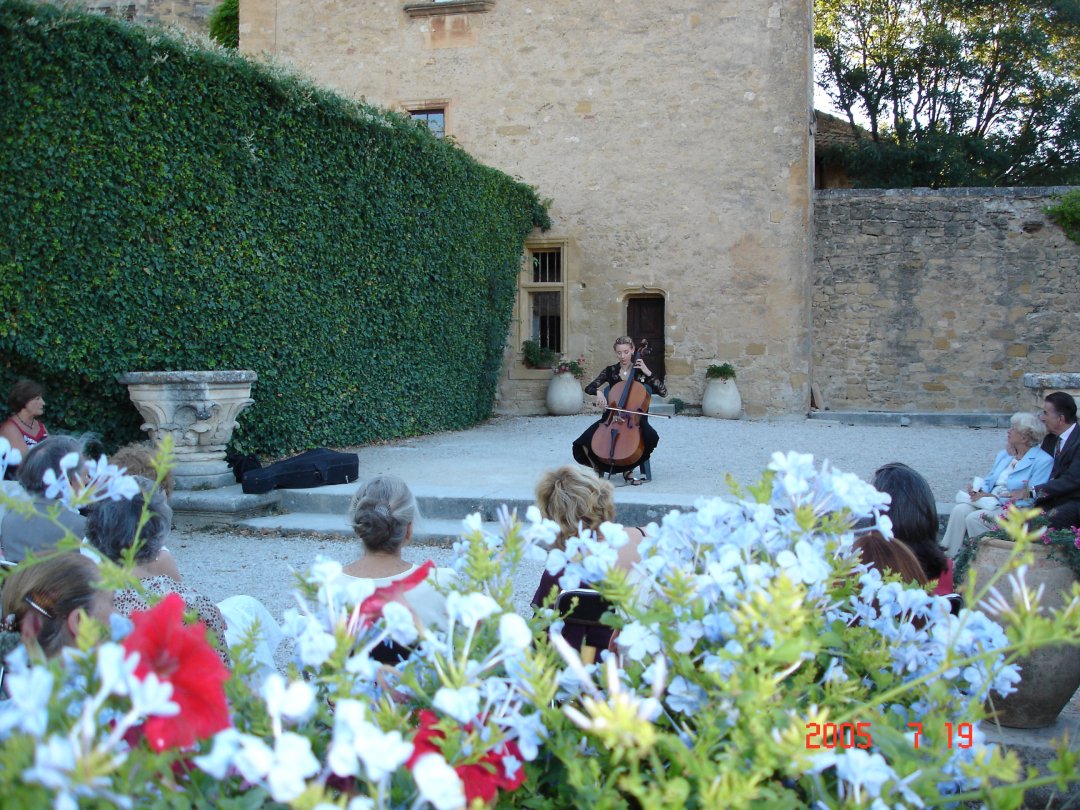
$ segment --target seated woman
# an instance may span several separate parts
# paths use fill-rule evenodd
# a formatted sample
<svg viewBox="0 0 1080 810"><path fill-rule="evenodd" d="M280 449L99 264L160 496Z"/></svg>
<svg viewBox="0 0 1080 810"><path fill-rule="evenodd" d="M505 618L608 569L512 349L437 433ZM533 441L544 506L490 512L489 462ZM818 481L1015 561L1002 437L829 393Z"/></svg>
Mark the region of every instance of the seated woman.
<svg viewBox="0 0 1080 810"><path fill-rule="evenodd" d="M3 617L5 631L18 633L32 656L37 651L50 658L56 655L66 646L73 646L82 620L88 615L108 626L113 611L113 592L94 587L100 578L98 566L92 559L77 552L56 555L33 565L17 570L4 580L0 601L0 613Z"/></svg>
<svg viewBox="0 0 1080 810"><path fill-rule="evenodd" d="M73 452L78 455L78 465L66 472L72 489L76 493L85 481L86 471L82 442L69 436L57 436L36 444L19 466L19 483L28 495L37 514L23 514L9 509L0 521L0 559L15 563L22 562L29 552L37 555L52 550L60 540L69 534L81 540L85 532L86 520L77 512L64 506L59 500L46 498L45 473L50 470L59 477L65 473L59 462ZM49 517L54 510L58 511L54 520Z"/></svg>
<svg viewBox="0 0 1080 810"><path fill-rule="evenodd" d="M212 601L154 566L170 530L172 513L163 491L153 490L153 481L137 477L142 493L129 500L107 500L94 504L89 513L86 530L86 539L95 548L115 563L122 564L124 551L135 546L133 575L137 577L147 593L162 596L175 592L183 599L187 610L194 611L214 636L219 657L227 666L231 666L226 635L226 623L220 610ZM147 610L149 606L141 595L131 588L115 592L116 611L127 617L134 611ZM148 503L149 518L140 531L139 523L144 507Z"/></svg>
<svg viewBox="0 0 1080 810"><path fill-rule="evenodd" d="M965 536L976 537L990 530L995 517L1000 513L1002 501L1028 498L1033 488L1048 481L1053 467L1053 457L1039 447L1047 433L1045 425L1035 416L1029 413L1015 413L1012 418L1006 436L1005 449L999 452L992 469L985 479L981 490L975 490L971 484L951 512L943 542L946 552L954 557L961 549Z"/></svg>
<svg viewBox="0 0 1080 810"><path fill-rule="evenodd" d="M157 447L155 443L147 441L130 443L119 448L109 459L110 463L125 470L127 475L145 478L152 482L156 480L157 472L152 465L157 452ZM163 574L171 577L178 582L183 581L177 565L173 556L167 547L162 546L156 559L145 563L145 570L152 576ZM169 469L159 485L167 500L171 497L175 481L173 471Z"/></svg>
<svg viewBox="0 0 1080 810"><path fill-rule="evenodd" d="M904 542L918 560L928 582L934 583L933 594L946 595L953 593L953 563L937 540L939 525L936 502L928 483L918 472L899 461L881 466L875 473L872 484L878 491L889 494L892 500L887 513L892 522L894 537Z"/></svg>
<svg viewBox="0 0 1080 810"><path fill-rule="evenodd" d="M393 475L379 475L363 483L354 495L349 508L349 522L363 545L365 555L342 568L345 576L369 581L377 588L384 587L413 573L419 567L402 559L402 550L411 540L416 523L419 519L419 510L414 496L403 480ZM404 597L423 626L445 629L448 619L445 596L441 593L457 580L456 575L451 569L436 568L419 584L405 593ZM391 658L396 661L407 653L399 649ZM384 660L377 651L372 655L378 660Z"/></svg>
<svg viewBox="0 0 1080 810"><path fill-rule="evenodd" d="M632 372L635 381L649 387L650 393L666 397L667 391L663 381L653 375L642 359L633 361L635 351L633 340L627 335L616 339L614 349L618 362L603 369L598 377L584 388L587 395L596 395L595 403L597 407L605 408L609 405L607 393L611 386L629 379ZM580 464L592 468L601 474L622 472L625 480L635 486L643 482L635 477L632 470L647 463L659 440L658 435L646 416L641 419L642 436L645 447L642 457L631 465L625 466L606 464L596 457L591 448L593 436L603 420L603 416L572 443L573 458ZM604 392L598 391L602 385L607 387Z"/></svg>
<svg viewBox="0 0 1080 810"><path fill-rule="evenodd" d="M567 538L578 536L581 528L597 532L601 524L613 521L615 516L614 489L610 482L602 479L593 471L567 465L544 474L537 483L535 494L537 506L543 517L552 520L559 525L560 530L555 542L555 547L565 551ZM584 645L602 650L608 648L613 629L604 627L586 627L572 624L563 627L562 635L573 648L580 650ZM640 528L626 527L630 541L619 548L616 567L629 573L640 557L637 549L644 535ZM558 581L562 571L552 575L545 570L531 604L538 608L554 592L559 593Z"/></svg>
<svg viewBox="0 0 1080 810"><path fill-rule="evenodd" d="M0 425L0 437L7 439L12 448L20 452L22 459L26 458L31 449L48 438L48 432L39 418L43 413L45 404L43 399L44 387L34 381L23 379L14 384L9 394L8 401L8 409L11 416ZM6 475L13 480L17 469L9 468Z"/></svg>
<svg viewBox="0 0 1080 810"><path fill-rule="evenodd" d="M883 575L889 573L898 574L904 583L922 586L927 584L928 580L913 552L902 542L888 540L879 532L874 530L858 536L851 547L859 554L861 562L875 568Z"/></svg>

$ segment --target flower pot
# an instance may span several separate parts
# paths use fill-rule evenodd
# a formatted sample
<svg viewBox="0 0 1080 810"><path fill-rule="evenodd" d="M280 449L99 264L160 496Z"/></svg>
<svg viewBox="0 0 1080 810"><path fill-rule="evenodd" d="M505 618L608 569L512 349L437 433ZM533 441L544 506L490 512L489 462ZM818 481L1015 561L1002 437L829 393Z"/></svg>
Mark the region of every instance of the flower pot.
<svg viewBox="0 0 1080 810"><path fill-rule="evenodd" d="M552 375L549 385L546 398L546 405L550 415L573 415L581 412L583 407L583 395L580 383L571 373L561 373Z"/></svg>
<svg viewBox="0 0 1080 810"><path fill-rule="evenodd" d="M993 695L993 706L998 712L1000 725L1012 728L1040 728L1052 725L1060 712L1080 686L1080 649L1064 645L1043 647L1031 655L1018 659L1017 663L1021 670L1021 681L1016 692L1005 698ZM1029 592L1034 593L1043 585L1044 591L1041 603L1043 609L1060 609L1069 603L1063 595L1071 589L1075 576L1066 564L1048 559L1048 549L1037 541L1032 546L1034 560L1025 578ZM1013 550L1013 542L987 538L982 541L971 567L978 572L977 583L985 583L1003 566ZM1005 598L1013 601L1011 584L1004 577L995 585Z"/></svg>
<svg viewBox="0 0 1080 810"><path fill-rule="evenodd" d="M708 379L704 396L702 402L702 412L707 416L725 419L739 419L742 411L741 398L734 380L718 379Z"/></svg>
<svg viewBox="0 0 1080 810"><path fill-rule="evenodd" d="M120 376L119 382L128 387L130 398L145 420L142 428L157 443L167 435L172 435L176 460L174 472L176 490L228 486L236 481L225 460L225 451L240 413L255 401L250 396L252 383L258 380L257 373L249 370L134 372Z"/></svg>

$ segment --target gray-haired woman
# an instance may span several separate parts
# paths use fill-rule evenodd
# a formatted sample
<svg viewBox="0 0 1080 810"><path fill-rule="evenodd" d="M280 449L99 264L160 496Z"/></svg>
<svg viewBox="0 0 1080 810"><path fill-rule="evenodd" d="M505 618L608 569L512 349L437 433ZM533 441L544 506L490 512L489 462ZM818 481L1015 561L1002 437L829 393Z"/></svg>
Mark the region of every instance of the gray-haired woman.
<svg viewBox="0 0 1080 810"><path fill-rule="evenodd" d="M403 559L402 550L411 540L415 526L420 516L415 497L403 480L393 475L379 475L362 484L353 497L349 512L350 523L364 545L365 555L342 568L346 576L370 581L376 588L387 586L414 573L420 567ZM436 568L418 585L405 593L405 599L423 625L444 628L447 623L446 599L441 592L457 580L452 569Z"/></svg>
<svg viewBox="0 0 1080 810"><path fill-rule="evenodd" d="M951 557L959 552L966 536L976 537L991 530L1004 501L1029 498L1032 488L1048 481L1053 465L1053 457L1041 449L1040 445L1046 434L1046 428L1035 415L1021 412L1013 415L1007 432L1005 449L999 452L992 469L978 488L973 484L957 494L957 505L953 508L942 543Z"/></svg>
<svg viewBox="0 0 1080 810"><path fill-rule="evenodd" d="M29 552L39 557L43 552L51 551L66 535L81 539L85 533L86 519L56 499L46 497L45 473L51 470L58 478L66 475L73 492L79 492L85 480L86 472L83 442L70 436L55 436L35 445L19 465L18 479L35 513L23 513L9 509L0 522L0 559L15 563L22 562ZM76 465L65 470L60 461L73 454L77 457Z"/></svg>

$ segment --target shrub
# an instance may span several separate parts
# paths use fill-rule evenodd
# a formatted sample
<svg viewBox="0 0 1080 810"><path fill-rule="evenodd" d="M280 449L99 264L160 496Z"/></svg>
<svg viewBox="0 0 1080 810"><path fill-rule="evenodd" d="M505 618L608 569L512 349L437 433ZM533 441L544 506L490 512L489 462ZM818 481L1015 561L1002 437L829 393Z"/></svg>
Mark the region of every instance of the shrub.
<svg viewBox="0 0 1080 810"><path fill-rule="evenodd" d="M729 363L725 363L721 365L710 365L706 372L706 379L723 379L721 380L733 379L737 376L733 366Z"/></svg>
<svg viewBox="0 0 1080 810"><path fill-rule="evenodd" d="M547 368L551 368L555 363L559 356L553 351L547 348L542 347L536 341L527 340L522 343L523 358L527 367L536 369Z"/></svg>
<svg viewBox="0 0 1080 810"><path fill-rule="evenodd" d="M489 416L514 300L524 239L534 227L551 224L533 191L401 116L356 103L224 49L214 51L137 26L22 0L0 0L0 84L5 88L0 141L0 390L22 375L46 384L51 428L102 433L110 446L138 437L139 417L115 376L137 370L254 369L260 376L233 440L237 450L283 454L297 448L350 445L380 438L467 427Z"/></svg>
<svg viewBox="0 0 1080 810"><path fill-rule="evenodd" d="M214 9L209 18L209 33L211 38L224 47L234 49L239 48L239 0L224 0Z"/></svg>
<svg viewBox="0 0 1080 810"><path fill-rule="evenodd" d="M554 369L554 374L568 373L572 374L575 378L579 380L583 379L585 373L584 364L584 357L579 359L560 362Z"/></svg>
<svg viewBox="0 0 1080 810"><path fill-rule="evenodd" d="M1053 218L1063 229L1068 237L1075 242L1080 243L1080 189L1075 189L1064 195L1054 195L1053 199L1058 201L1056 205L1044 208L1044 212Z"/></svg>

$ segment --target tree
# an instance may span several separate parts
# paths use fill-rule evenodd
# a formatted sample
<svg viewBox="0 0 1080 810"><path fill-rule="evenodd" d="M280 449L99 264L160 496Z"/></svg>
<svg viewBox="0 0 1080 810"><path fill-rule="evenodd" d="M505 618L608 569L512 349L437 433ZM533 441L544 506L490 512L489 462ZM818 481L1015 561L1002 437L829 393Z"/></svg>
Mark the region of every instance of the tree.
<svg viewBox="0 0 1080 810"><path fill-rule="evenodd" d="M1080 184L1080 0L816 0L815 44L818 84L855 127L856 115L867 119L870 136L852 147L823 156L843 162L859 185L907 186Z"/></svg>
<svg viewBox="0 0 1080 810"><path fill-rule="evenodd" d="M239 45L239 0L224 0L212 12L209 19L209 31L210 37L226 48L237 49Z"/></svg>

